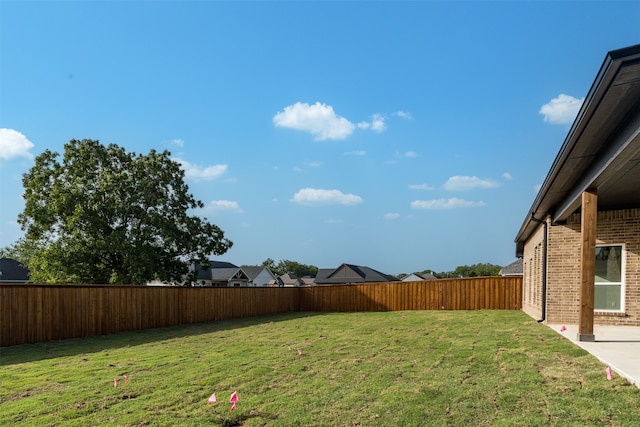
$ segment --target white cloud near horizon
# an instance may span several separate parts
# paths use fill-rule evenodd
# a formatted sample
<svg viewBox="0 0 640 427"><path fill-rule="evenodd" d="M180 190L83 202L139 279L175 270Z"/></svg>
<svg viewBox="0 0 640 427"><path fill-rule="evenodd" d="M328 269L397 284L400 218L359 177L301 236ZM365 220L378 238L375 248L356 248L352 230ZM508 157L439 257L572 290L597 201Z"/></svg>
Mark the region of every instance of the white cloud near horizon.
<svg viewBox="0 0 640 427"><path fill-rule="evenodd" d="M540 108L539 113L544 116L544 121L553 124L571 124L577 115L583 103L585 98L579 99L561 93L558 97L554 98Z"/></svg>
<svg viewBox="0 0 640 427"><path fill-rule="evenodd" d="M222 212L242 213L244 212L236 201L222 200L213 200L204 207L204 211L210 214L214 214Z"/></svg>
<svg viewBox="0 0 640 427"><path fill-rule="evenodd" d="M185 179L197 182L202 181L214 180L225 174L229 165L222 164L205 167L194 165L183 159L175 157L173 160L181 164L182 168L185 172Z"/></svg>
<svg viewBox="0 0 640 427"><path fill-rule="evenodd" d="M345 155L362 156L366 155L366 151L362 150L353 150L355 151L346 152L342 153Z"/></svg>
<svg viewBox="0 0 640 427"><path fill-rule="evenodd" d="M513 179L511 175L512 174L510 174L506 172L501 175L501 176L503 180L509 181Z"/></svg>
<svg viewBox="0 0 640 427"><path fill-rule="evenodd" d="M0 159L7 160L18 157L24 157L28 159L33 159L33 155L30 151L35 145L25 137L21 132L8 128L0 128Z"/></svg>
<svg viewBox="0 0 640 427"><path fill-rule="evenodd" d="M296 193L291 200L292 202L303 205L310 206L333 205L356 205L362 203L363 199L359 196L351 194L345 194L340 191L335 189L331 190L308 188L303 188Z"/></svg>
<svg viewBox="0 0 640 427"><path fill-rule="evenodd" d="M417 190L432 190L435 188L434 187L426 183L422 183L424 184L411 184L407 187L410 189Z"/></svg>
<svg viewBox="0 0 640 427"><path fill-rule="evenodd" d="M309 132L313 135L315 140L320 141L329 139L332 140L339 140L347 138L355 130L355 125L345 118L336 114L331 106L317 102L312 105L305 103L298 102L293 105L285 107L283 111L277 113L273 118L273 122L276 127L280 127Z"/></svg>
<svg viewBox="0 0 640 427"><path fill-rule="evenodd" d="M387 220L394 220L400 217L400 214L398 213L388 213L384 215L383 218Z"/></svg>
<svg viewBox="0 0 640 427"><path fill-rule="evenodd" d="M482 201L468 201L463 199L455 198L451 198L447 199L419 200L411 202L411 206L413 209L440 210L460 208L477 207L481 207L487 205Z"/></svg>
<svg viewBox="0 0 640 427"><path fill-rule="evenodd" d="M478 188L486 189L493 188L500 186L499 182L489 179L481 179L475 176L451 176L444 185L444 189L451 191L463 191L470 190Z"/></svg>
<svg viewBox="0 0 640 427"><path fill-rule="evenodd" d="M393 158L387 161L386 163L393 164L397 163L398 159L409 158L414 158L419 157L418 153L414 151L408 151L403 153L401 152L396 152L393 154Z"/></svg>

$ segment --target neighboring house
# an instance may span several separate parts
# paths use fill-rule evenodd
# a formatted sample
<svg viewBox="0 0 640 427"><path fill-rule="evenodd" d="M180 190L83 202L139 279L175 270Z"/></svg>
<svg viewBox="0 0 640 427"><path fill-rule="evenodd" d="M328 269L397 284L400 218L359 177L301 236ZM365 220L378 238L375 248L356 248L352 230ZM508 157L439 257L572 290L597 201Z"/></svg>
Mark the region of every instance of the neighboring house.
<svg viewBox="0 0 640 427"><path fill-rule="evenodd" d="M216 286L241 287L251 286L249 277L241 268L238 267L234 268L211 268L211 286Z"/></svg>
<svg viewBox="0 0 640 427"><path fill-rule="evenodd" d="M593 325L640 326L640 44L608 53L558 154L516 237L516 256L523 258L523 310L536 319L553 324L578 324L578 340L594 341Z"/></svg>
<svg viewBox="0 0 640 427"><path fill-rule="evenodd" d="M21 263L13 259L9 258L0 258L0 283L5 284L23 284L29 282L29 270L23 267Z"/></svg>
<svg viewBox="0 0 640 427"><path fill-rule="evenodd" d="M242 269L246 274L249 278L250 281L249 286L273 286L276 280L275 275L267 268L263 266L243 266Z"/></svg>
<svg viewBox="0 0 640 427"><path fill-rule="evenodd" d="M405 282L414 281L435 280L437 280L437 277L430 273L421 274L421 275L413 273L409 275L408 275L401 279Z"/></svg>
<svg viewBox="0 0 640 427"><path fill-rule="evenodd" d="M315 281L315 277L310 276L306 275L308 276L302 276L304 277L300 278L305 286L313 285Z"/></svg>
<svg viewBox="0 0 640 427"><path fill-rule="evenodd" d="M319 269L314 282L316 284L344 284L361 283L384 282L400 281L396 277L385 274L365 266L359 266L345 263L335 269Z"/></svg>
<svg viewBox="0 0 640 427"><path fill-rule="evenodd" d="M498 274L501 276L523 276L523 262L522 258L521 258L508 265L500 269Z"/></svg>
<svg viewBox="0 0 640 427"><path fill-rule="evenodd" d="M296 287L301 286L305 284L303 280L292 273L286 273L284 274L279 276L280 282L283 284L280 286L289 287Z"/></svg>
<svg viewBox="0 0 640 427"><path fill-rule="evenodd" d="M210 266L207 268L203 268L198 264L192 266L191 271L196 271L196 286L249 286L250 279L246 273L239 267L231 263L218 261L209 261Z"/></svg>

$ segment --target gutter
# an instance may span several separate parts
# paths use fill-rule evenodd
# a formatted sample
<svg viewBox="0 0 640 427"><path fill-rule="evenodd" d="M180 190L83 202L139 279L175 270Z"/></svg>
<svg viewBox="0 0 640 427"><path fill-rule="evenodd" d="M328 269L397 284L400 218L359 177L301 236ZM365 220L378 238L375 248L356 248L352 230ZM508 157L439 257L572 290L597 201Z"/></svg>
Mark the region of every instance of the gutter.
<svg viewBox="0 0 640 427"><path fill-rule="evenodd" d="M537 320L538 323L542 323L546 320L547 286L547 243L548 225L546 221L535 218L535 213L531 211L531 215L530 217L531 221L544 225L543 244L542 267L542 315L541 319Z"/></svg>

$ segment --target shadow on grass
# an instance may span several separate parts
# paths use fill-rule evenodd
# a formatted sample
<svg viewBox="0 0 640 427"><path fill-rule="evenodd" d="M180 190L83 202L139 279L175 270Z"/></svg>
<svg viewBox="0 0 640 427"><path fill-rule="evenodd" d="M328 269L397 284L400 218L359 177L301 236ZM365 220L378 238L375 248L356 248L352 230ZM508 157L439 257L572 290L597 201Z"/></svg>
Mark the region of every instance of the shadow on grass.
<svg viewBox="0 0 640 427"><path fill-rule="evenodd" d="M324 315L328 313L312 312L294 312L239 319L232 319L202 323L180 325L168 327L123 332L115 334L61 340L30 344L26 344L0 348L0 366L32 362L53 358L100 352L105 350L129 347L155 342L204 334L221 331L229 331L240 328L275 322L286 321L320 315Z"/></svg>

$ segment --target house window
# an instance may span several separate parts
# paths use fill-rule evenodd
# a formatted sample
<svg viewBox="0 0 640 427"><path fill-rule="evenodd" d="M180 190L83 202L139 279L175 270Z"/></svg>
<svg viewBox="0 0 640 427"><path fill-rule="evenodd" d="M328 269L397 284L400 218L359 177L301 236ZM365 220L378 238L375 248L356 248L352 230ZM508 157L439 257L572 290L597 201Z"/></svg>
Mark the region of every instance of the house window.
<svg viewBox="0 0 640 427"><path fill-rule="evenodd" d="M595 295L594 308L598 311L623 311L624 291L624 279L623 275L624 255L623 245L597 245L596 250L595 275Z"/></svg>

